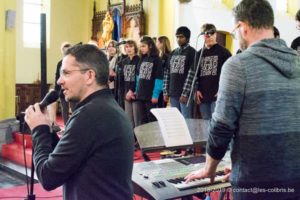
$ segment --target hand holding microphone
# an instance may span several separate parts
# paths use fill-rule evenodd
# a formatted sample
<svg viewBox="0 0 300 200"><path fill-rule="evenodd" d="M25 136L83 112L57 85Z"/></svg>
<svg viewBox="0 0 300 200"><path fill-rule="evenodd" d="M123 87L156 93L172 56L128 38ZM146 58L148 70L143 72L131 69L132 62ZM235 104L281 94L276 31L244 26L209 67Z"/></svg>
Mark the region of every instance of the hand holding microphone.
<svg viewBox="0 0 300 200"><path fill-rule="evenodd" d="M50 92L49 92L40 103L35 103L34 105L30 105L25 111L25 120L30 129L32 130L36 127L40 125L46 125L51 126L51 121L49 117L49 114L46 108L46 107L54 102L58 99L58 95L56 91L54 90Z"/></svg>

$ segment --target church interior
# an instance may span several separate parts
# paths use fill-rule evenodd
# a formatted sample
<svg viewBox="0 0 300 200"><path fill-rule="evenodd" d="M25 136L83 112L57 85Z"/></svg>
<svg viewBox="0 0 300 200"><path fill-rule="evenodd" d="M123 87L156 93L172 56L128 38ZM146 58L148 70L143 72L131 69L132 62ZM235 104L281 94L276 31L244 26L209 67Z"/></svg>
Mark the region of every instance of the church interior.
<svg viewBox="0 0 300 200"><path fill-rule="evenodd" d="M121 45L122 40L132 39L138 44L142 36L146 35L155 39L161 36L165 36L169 38L172 50L178 47L175 33L178 27L185 26L189 28L191 32L189 44L198 51L205 44L200 36L201 26L206 23L215 24L217 31L217 42L229 50L230 54L235 55L239 48L239 42L232 37L231 33L234 28L234 23L232 19L232 8L238 4L241 0L75 0L0 0L0 133L1 163L7 162L9 156L3 156L4 151L16 158L10 162L24 166L24 158L21 152L16 153L17 149L3 151L2 147L14 141L22 145L24 138L19 134L21 125L18 121L28 106L41 101L44 92L54 87L57 62L63 58L60 50L62 42L68 42L73 45L80 44L92 44L105 51L110 40L114 40ZM296 24L295 16L300 6L300 0L268 0L274 9L275 21L274 25L278 28L281 38L290 46L293 40L300 35ZM0 184L0 198L11 196L14 186L2 186L8 190L1 190L2 182ZM58 105L54 118L61 129L64 125L61 114L61 110ZM39 13L43 13L45 17L44 32L41 31L42 23ZM50 199L62 199L60 189L51 194L59 196ZM25 155L27 162L27 166L31 166L31 153ZM29 135L25 135L28 147L32 147ZM155 159L161 158L162 154L148 154ZM50 195L44 191L37 185L42 195ZM138 162L143 162L144 155L140 155ZM45 44L41 43L41 38L44 33ZM44 44L45 51L40 51ZM200 196L193 199L202 199ZM139 199L138 194L134 199Z"/></svg>

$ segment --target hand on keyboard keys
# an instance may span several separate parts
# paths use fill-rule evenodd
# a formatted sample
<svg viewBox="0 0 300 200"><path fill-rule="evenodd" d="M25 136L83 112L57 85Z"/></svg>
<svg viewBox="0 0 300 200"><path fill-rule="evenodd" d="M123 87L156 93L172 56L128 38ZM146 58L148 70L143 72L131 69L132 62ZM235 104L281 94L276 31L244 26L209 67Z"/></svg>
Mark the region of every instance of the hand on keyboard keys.
<svg viewBox="0 0 300 200"><path fill-rule="evenodd" d="M224 174L223 172L217 172L216 175L214 183L211 183L210 178L196 179L194 179L187 183L186 182L184 178L169 179L168 182L172 183L177 189L182 190L196 187L200 187L203 186L216 184L222 182L222 181Z"/></svg>

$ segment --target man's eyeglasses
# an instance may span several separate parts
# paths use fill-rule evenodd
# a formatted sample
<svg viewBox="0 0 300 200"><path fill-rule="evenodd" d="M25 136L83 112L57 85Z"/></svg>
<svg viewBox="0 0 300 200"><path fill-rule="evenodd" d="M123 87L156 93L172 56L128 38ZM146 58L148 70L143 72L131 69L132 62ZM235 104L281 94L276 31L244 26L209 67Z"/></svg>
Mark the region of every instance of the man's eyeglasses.
<svg viewBox="0 0 300 200"><path fill-rule="evenodd" d="M89 70L90 70L90 68L86 68L86 69L70 70L61 70L60 73L60 77L64 78L69 77L70 77L71 73L76 71L85 72Z"/></svg>
<svg viewBox="0 0 300 200"><path fill-rule="evenodd" d="M236 40L236 32L239 27L240 29L240 25L242 24L238 23L240 24L237 24L231 32L230 34L234 40L235 38Z"/></svg>

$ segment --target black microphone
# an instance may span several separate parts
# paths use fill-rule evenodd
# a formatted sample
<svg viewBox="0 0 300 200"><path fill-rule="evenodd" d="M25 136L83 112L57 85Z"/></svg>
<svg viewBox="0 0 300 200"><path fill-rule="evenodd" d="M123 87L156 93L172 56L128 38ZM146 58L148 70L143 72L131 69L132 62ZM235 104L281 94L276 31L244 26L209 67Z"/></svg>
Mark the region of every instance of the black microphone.
<svg viewBox="0 0 300 200"><path fill-rule="evenodd" d="M58 91L53 90L49 92L48 92L41 102L39 104L41 110L43 110L43 109L57 100L59 96L57 92Z"/></svg>
<svg viewBox="0 0 300 200"><path fill-rule="evenodd" d="M122 41L118 43L115 45L118 46L128 43L126 41Z"/></svg>

